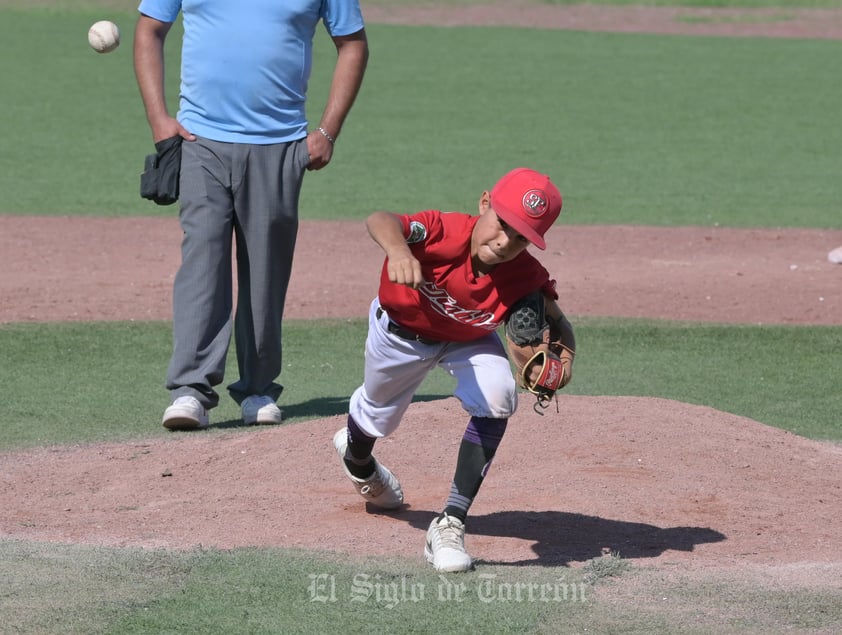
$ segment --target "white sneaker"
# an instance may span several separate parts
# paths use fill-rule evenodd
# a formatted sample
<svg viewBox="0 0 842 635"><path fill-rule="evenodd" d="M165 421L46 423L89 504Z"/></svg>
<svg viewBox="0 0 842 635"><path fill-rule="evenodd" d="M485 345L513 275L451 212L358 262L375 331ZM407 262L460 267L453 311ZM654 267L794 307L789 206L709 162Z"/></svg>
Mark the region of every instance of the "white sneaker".
<svg viewBox="0 0 842 635"><path fill-rule="evenodd" d="M373 458L375 465L375 471L370 477L363 479L355 477L348 469L344 459L348 443L347 436L347 428L343 427L334 434L333 443L338 454L345 473L352 482L360 495L373 504L384 509L395 509L400 507L404 501L403 493L399 481L388 469Z"/></svg>
<svg viewBox="0 0 842 635"><path fill-rule="evenodd" d="M189 396L180 396L165 410L162 421L162 425L169 430L189 430L206 428L210 425L208 412L195 397Z"/></svg>
<svg viewBox="0 0 842 635"><path fill-rule="evenodd" d="M440 517L434 518L428 529L426 537L425 554L426 560L434 566L437 571L452 572L460 572L469 570L473 567L470 555L466 551L464 545L465 525L458 519L444 514Z"/></svg>
<svg viewBox="0 0 842 635"><path fill-rule="evenodd" d="M282 415L281 411L273 399L267 396L252 395L246 398L241 404L242 418L245 424L250 425L258 424L263 425L279 424L282 423Z"/></svg>

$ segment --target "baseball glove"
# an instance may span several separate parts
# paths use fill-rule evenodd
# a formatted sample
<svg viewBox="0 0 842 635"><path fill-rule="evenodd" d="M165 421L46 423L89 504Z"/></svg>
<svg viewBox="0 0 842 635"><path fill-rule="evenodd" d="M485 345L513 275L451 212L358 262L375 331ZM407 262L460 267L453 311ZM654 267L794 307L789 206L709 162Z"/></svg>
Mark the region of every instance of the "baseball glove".
<svg viewBox="0 0 842 635"><path fill-rule="evenodd" d="M545 296L539 290L524 297L513 306L508 315L505 330L510 357L515 367L518 384L537 397L533 409L541 415L541 410L547 408L559 389L563 388L569 381L572 367L573 351L561 343L563 326L560 322L567 320L563 316L557 321L547 315Z"/></svg>
<svg viewBox="0 0 842 635"><path fill-rule="evenodd" d="M156 154L146 155L144 171L141 175L141 197L152 200L159 205L171 205L179 199L179 183L181 167L181 153L183 138L177 135L160 141L155 144Z"/></svg>

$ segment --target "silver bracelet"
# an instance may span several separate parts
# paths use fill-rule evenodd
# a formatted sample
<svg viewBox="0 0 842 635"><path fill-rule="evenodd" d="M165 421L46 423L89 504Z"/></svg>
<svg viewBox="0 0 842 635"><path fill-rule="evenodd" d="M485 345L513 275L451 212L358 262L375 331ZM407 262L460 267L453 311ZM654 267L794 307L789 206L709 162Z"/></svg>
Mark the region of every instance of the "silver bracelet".
<svg viewBox="0 0 842 635"><path fill-rule="evenodd" d="M318 127L317 129L333 146L335 143L335 138L330 135L323 127Z"/></svg>

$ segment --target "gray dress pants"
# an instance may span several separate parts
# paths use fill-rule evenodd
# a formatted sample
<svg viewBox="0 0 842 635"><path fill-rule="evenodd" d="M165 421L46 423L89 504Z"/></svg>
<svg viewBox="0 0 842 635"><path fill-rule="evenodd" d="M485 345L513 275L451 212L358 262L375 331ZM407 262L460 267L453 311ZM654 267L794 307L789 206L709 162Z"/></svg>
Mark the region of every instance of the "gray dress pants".
<svg viewBox="0 0 842 635"><path fill-rule="evenodd" d="M173 399L187 394L196 397L208 410L218 404L219 396L213 388L223 382L226 358L232 331L233 290L232 242L236 240L237 299L233 323L239 379L227 387L237 404L250 395L267 395L277 400L283 388L276 381L282 370L282 320L298 227L298 203L303 177L309 158L305 140L269 145L221 143L202 138L183 143L180 188L180 224L183 231L181 264L175 278L173 293L173 351L165 381Z"/></svg>

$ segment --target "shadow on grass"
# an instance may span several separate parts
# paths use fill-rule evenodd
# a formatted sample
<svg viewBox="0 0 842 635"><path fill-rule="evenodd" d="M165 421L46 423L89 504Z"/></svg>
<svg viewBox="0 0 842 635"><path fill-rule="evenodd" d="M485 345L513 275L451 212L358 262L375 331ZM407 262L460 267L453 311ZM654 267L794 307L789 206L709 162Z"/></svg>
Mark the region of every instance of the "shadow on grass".
<svg viewBox="0 0 842 635"><path fill-rule="evenodd" d="M615 551L622 558L647 558L656 557L668 551L693 551L696 545L718 542L726 539L725 535L711 528L690 526L662 527L646 524L557 511L502 511L485 515L469 516L466 525L468 535L511 537L532 541L535 558L511 562L480 561L490 564L556 566L566 566L573 562L584 562ZM438 511L413 510L408 506L393 512L385 512L368 506L369 513L379 513L405 521L415 528L425 530Z"/></svg>
<svg viewBox="0 0 842 635"><path fill-rule="evenodd" d="M349 397L326 397L309 400L293 404L284 404L282 400L280 405L285 423L294 420L305 421L311 419L318 419L347 414L348 410ZM225 421L213 422L210 427L218 429L225 429L245 427L253 427L246 424L240 419L230 419ZM426 395L415 395L413 402L428 402L450 398L451 394L428 394Z"/></svg>

